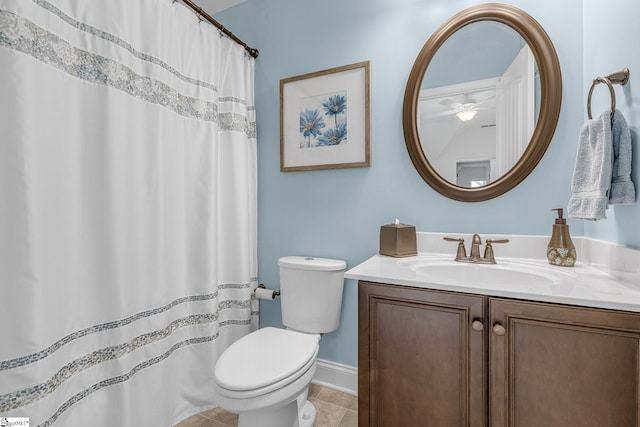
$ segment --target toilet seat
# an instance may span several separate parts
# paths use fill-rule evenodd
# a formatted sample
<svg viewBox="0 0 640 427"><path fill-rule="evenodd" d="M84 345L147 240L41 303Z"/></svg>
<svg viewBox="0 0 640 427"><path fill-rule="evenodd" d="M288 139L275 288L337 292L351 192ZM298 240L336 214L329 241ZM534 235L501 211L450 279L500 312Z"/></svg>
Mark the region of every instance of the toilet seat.
<svg viewBox="0 0 640 427"><path fill-rule="evenodd" d="M268 393L284 386L302 376L315 364L319 346L319 335L307 334L295 331L269 327L265 327L243 337L230 346L220 357L216 365L214 376L220 392L228 397L249 398Z"/></svg>

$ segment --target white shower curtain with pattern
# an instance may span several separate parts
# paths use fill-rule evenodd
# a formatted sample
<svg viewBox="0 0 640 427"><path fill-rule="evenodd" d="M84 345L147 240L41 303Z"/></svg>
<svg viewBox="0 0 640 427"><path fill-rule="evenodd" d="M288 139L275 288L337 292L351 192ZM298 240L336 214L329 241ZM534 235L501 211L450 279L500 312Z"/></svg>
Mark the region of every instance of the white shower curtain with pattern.
<svg viewBox="0 0 640 427"><path fill-rule="evenodd" d="M257 327L257 304L250 298L256 283L256 135L253 85L254 59L183 5L169 0L0 0L0 419L28 418L31 426L171 426L190 415L214 406L213 371L217 357L230 343Z"/></svg>

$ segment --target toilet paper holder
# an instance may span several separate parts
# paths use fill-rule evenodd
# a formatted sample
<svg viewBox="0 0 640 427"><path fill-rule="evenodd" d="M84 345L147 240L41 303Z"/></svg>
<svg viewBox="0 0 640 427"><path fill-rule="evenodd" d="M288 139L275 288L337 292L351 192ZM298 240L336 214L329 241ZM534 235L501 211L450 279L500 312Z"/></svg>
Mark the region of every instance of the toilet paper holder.
<svg viewBox="0 0 640 427"><path fill-rule="evenodd" d="M256 298L261 299L268 299L275 300L275 298L281 294L279 290L275 290L267 289L265 285L263 284L259 284L253 291Z"/></svg>

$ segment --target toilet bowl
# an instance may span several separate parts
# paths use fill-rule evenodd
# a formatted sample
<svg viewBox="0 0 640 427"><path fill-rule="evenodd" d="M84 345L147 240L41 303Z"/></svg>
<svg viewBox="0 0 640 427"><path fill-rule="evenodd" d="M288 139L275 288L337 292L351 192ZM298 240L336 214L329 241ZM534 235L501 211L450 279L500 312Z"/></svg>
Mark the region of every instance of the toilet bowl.
<svg viewBox="0 0 640 427"><path fill-rule="evenodd" d="M250 334L237 341L222 354L215 368L215 386L218 396L218 404L227 411L240 414L238 427L271 426L285 427L294 426L313 426L315 421L315 408L306 400L308 387L315 373L320 336L316 334L307 334L290 330L266 327Z"/></svg>
<svg viewBox="0 0 640 427"><path fill-rule="evenodd" d="M309 385L316 371L320 334L336 330L339 324L346 261L321 258L293 256L279 259L282 320L287 329L265 327L242 337L226 349L217 361L214 374L217 402L224 410L239 414L238 427L311 427L315 426L316 410L307 399Z"/></svg>

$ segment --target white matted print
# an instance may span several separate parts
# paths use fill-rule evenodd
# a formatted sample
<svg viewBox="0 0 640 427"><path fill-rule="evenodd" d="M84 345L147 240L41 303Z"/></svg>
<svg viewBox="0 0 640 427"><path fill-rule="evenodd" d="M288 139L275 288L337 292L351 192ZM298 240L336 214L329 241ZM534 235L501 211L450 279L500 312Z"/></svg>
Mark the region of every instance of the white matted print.
<svg viewBox="0 0 640 427"><path fill-rule="evenodd" d="M280 160L282 172L306 170L328 169L369 166L370 161L369 120L369 62L368 61L280 80L281 150Z"/></svg>

